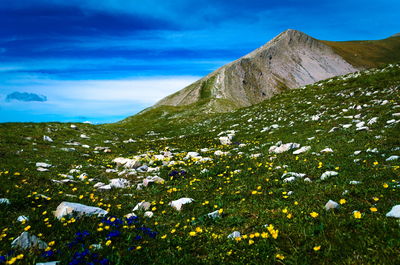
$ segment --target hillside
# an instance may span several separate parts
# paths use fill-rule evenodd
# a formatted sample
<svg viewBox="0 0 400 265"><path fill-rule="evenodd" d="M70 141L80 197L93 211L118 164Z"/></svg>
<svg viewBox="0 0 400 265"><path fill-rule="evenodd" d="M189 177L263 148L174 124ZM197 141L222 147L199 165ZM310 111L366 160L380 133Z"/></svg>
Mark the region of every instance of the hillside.
<svg viewBox="0 0 400 265"><path fill-rule="evenodd" d="M101 125L49 123L35 124L2 124L0 131L0 263L29 264L58 260L63 264L225 264L399 264L400 260L398 253L400 233L395 205L400 205L399 181L400 121L400 64L332 78L288 91L258 104L227 113L199 115L176 115L175 110L186 111L185 106L157 108L117 124ZM31 247L26 250L14 248L22 232L37 236L39 250ZM64 201L100 208L90 216L74 208L73 203L62 209ZM57 217L53 213L59 207Z"/></svg>
<svg viewBox="0 0 400 265"><path fill-rule="evenodd" d="M400 61L400 38L397 34L390 37L382 40L366 41L346 41L342 42L322 41L321 42L331 47L338 54L348 62L355 67L363 69L369 69L367 68L377 67L388 63L392 63Z"/></svg>
<svg viewBox="0 0 400 265"><path fill-rule="evenodd" d="M392 37L384 40L343 42L321 41L313 38L304 33L294 30L287 30L259 48L237 60L220 68L185 88L161 100L149 110L165 105L174 106L181 106L193 104L207 104L211 101L216 112L224 112L246 106L251 106L271 97L285 90L309 84L335 76L399 61L400 57L400 37ZM224 99L224 105L219 105L216 99Z"/></svg>

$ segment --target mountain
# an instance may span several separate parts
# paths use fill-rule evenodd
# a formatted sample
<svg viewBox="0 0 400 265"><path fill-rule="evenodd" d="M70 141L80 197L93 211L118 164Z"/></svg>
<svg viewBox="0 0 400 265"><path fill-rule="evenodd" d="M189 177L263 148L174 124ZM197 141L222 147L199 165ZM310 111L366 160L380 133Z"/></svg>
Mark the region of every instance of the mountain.
<svg viewBox="0 0 400 265"><path fill-rule="evenodd" d="M162 106L184 106L196 103L196 107L202 106L204 112L222 112L259 103L285 90L302 86L332 77L353 72L387 63L395 62L400 60L400 38L396 37L375 41L361 41L343 42L321 41L311 37L306 34L296 30L288 29L261 47L235 61L220 68L201 79L177 92L159 101L152 109Z"/></svg>

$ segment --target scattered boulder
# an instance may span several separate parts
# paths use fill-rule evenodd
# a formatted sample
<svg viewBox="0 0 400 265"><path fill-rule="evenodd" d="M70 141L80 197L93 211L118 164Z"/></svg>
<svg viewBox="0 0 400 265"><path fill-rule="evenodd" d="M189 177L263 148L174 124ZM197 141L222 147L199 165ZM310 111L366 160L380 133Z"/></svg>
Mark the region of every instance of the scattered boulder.
<svg viewBox="0 0 400 265"><path fill-rule="evenodd" d="M300 154L308 151L311 149L311 146L304 146L299 149L293 152L294 155Z"/></svg>
<svg viewBox="0 0 400 265"><path fill-rule="evenodd" d="M386 214L386 217L389 217L400 218L400 205L397 205L393 206L391 210Z"/></svg>
<svg viewBox="0 0 400 265"><path fill-rule="evenodd" d="M10 205L10 200L6 198L0 198L0 204Z"/></svg>
<svg viewBox="0 0 400 265"><path fill-rule="evenodd" d="M23 215L19 216L17 219L17 221L22 222L30 221L29 220L29 218Z"/></svg>
<svg viewBox="0 0 400 265"><path fill-rule="evenodd" d="M94 215L99 216L104 216L108 214L108 212L100 208L96 207L89 206L77 203L67 202L62 202L57 208L54 212L55 217L59 219L60 219L65 216L73 215L82 216L90 216Z"/></svg>
<svg viewBox="0 0 400 265"><path fill-rule="evenodd" d="M325 210L327 210L327 211L332 209L336 209L340 207L338 203L332 200L329 200L325 205Z"/></svg>
<svg viewBox="0 0 400 265"><path fill-rule="evenodd" d="M229 234L227 238L230 239L240 238L241 236L240 232L239 231L235 231L233 232L230 234Z"/></svg>
<svg viewBox="0 0 400 265"><path fill-rule="evenodd" d="M400 157L400 156L394 155L390 156L390 157L385 160L387 161L394 161L399 159Z"/></svg>
<svg viewBox="0 0 400 265"><path fill-rule="evenodd" d="M12 241L11 245L13 248L26 249L36 248L39 249L46 249L48 246L44 241L40 240L37 236L33 235L26 231L21 233L21 235Z"/></svg>
<svg viewBox="0 0 400 265"><path fill-rule="evenodd" d="M41 162L37 162L36 165L36 167L48 168L53 166L50 164Z"/></svg>
<svg viewBox="0 0 400 265"><path fill-rule="evenodd" d="M126 188L130 186L130 182L128 180L121 178L115 178L117 179L112 179L110 180L110 184L108 184L112 187L110 188Z"/></svg>
<svg viewBox="0 0 400 265"><path fill-rule="evenodd" d="M148 218L152 218L154 214L152 211L147 211L144 213L144 217Z"/></svg>
<svg viewBox="0 0 400 265"><path fill-rule="evenodd" d="M170 202L169 205L174 208L178 211L180 211L183 205L186 204L192 203L194 200L191 198L180 198L180 199Z"/></svg>
<svg viewBox="0 0 400 265"><path fill-rule="evenodd" d="M56 264L60 263L60 261L52 261L48 262L44 262L36 263L36 265L58 265Z"/></svg>
<svg viewBox="0 0 400 265"><path fill-rule="evenodd" d="M150 202L143 201L145 202L141 202L139 203L133 208L132 212L134 212L138 210L142 210L147 211L149 208L150 210L151 204Z"/></svg>
<svg viewBox="0 0 400 265"><path fill-rule="evenodd" d="M49 142L53 142L53 140L48 136L44 135L43 138L43 140Z"/></svg>
<svg viewBox="0 0 400 265"><path fill-rule="evenodd" d="M321 176L320 179L323 180L327 179L329 177L338 175L338 172L334 171L328 171L324 172Z"/></svg>
<svg viewBox="0 0 400 265"><path fill-rule="evenodd" d="M223 136L225 137L220 137L219 140L221 144L222 145L230 145L231 143L231 139L229 137Z"/></svg>
<svg viewBox="0 0 400 265"><path fill-rule="evenodd" d="M321 149L320 153L331 153L334 151L330 148L326 148L322 150Z"/></svg>
<svg viewBox="0 0 400 265"><path fill-rule="evenodd" d="M300 147L300 144L296 143L292 143L282 144L281 143L280 141L278 144L269 148L269 152L272 153L279 154L288 151L292 149L295 149Z"/></svg>
<svg viewBox="0 0 400 265"><path fill-rule="evenodd" d="M220 211L219 210L215 210L217 211L214 211L210 213L207 214L208 217L214 219L221 217Z"/></svg>

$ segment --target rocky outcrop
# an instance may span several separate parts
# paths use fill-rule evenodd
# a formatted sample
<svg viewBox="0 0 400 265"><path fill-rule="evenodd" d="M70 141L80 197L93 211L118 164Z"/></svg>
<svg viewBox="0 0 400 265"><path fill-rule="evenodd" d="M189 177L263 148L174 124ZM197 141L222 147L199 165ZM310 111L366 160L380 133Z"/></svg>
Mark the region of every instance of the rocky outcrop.
<svg viewBox="0 0 400 265"><path fill-rule="evenodd" d="M334 52L332 48L313 38L299 31L293 30L287 30L256 50L233 62L224 66L180 91L165 98L158 102L155 106L166 105L174 106L191 104L206 99L225 99L240 107L249 106L263 101L284 90L298 87L336 76L354 72L358 70Z"/></svg>

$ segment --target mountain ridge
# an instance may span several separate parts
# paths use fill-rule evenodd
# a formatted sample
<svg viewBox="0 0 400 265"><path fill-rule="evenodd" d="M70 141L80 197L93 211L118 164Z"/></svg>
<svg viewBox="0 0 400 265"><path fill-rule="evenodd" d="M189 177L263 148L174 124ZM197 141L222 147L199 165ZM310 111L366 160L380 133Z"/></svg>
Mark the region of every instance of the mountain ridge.
<svg viewBox="0 0 400 265"><path fill-rule="evenodd" d="M159 101L155 106L168 105L188 105L206 98L223 98L231 101L240 107L253 105L273 96L283 90L313 83L331 77L357 71L358 70L334 54L332 49L304 33L296 30L289 29L283 32L259 48L238 59L219 68L213 72L181 90ZM335 66L328 65L328 61L334 62ZM301 65L304 60L306 65Z"/></svg>
<svg viewBox="0 0 400 265"><path fill-rule="evenodd" d="M288 29L258 48L238 59L221 67L186 87L160 100L153 106L140 113L163 106L177 106L202 105L202 112L224 112L256 104L286 90L314 83L332 77L380 66L389 63L400 61L400 38L396 36L374 41L328 41L316 39L298 30ZM224 106L219 106L218 99L223 99ZM206 105L213 105L212 110L207 110Z"/></svg>

